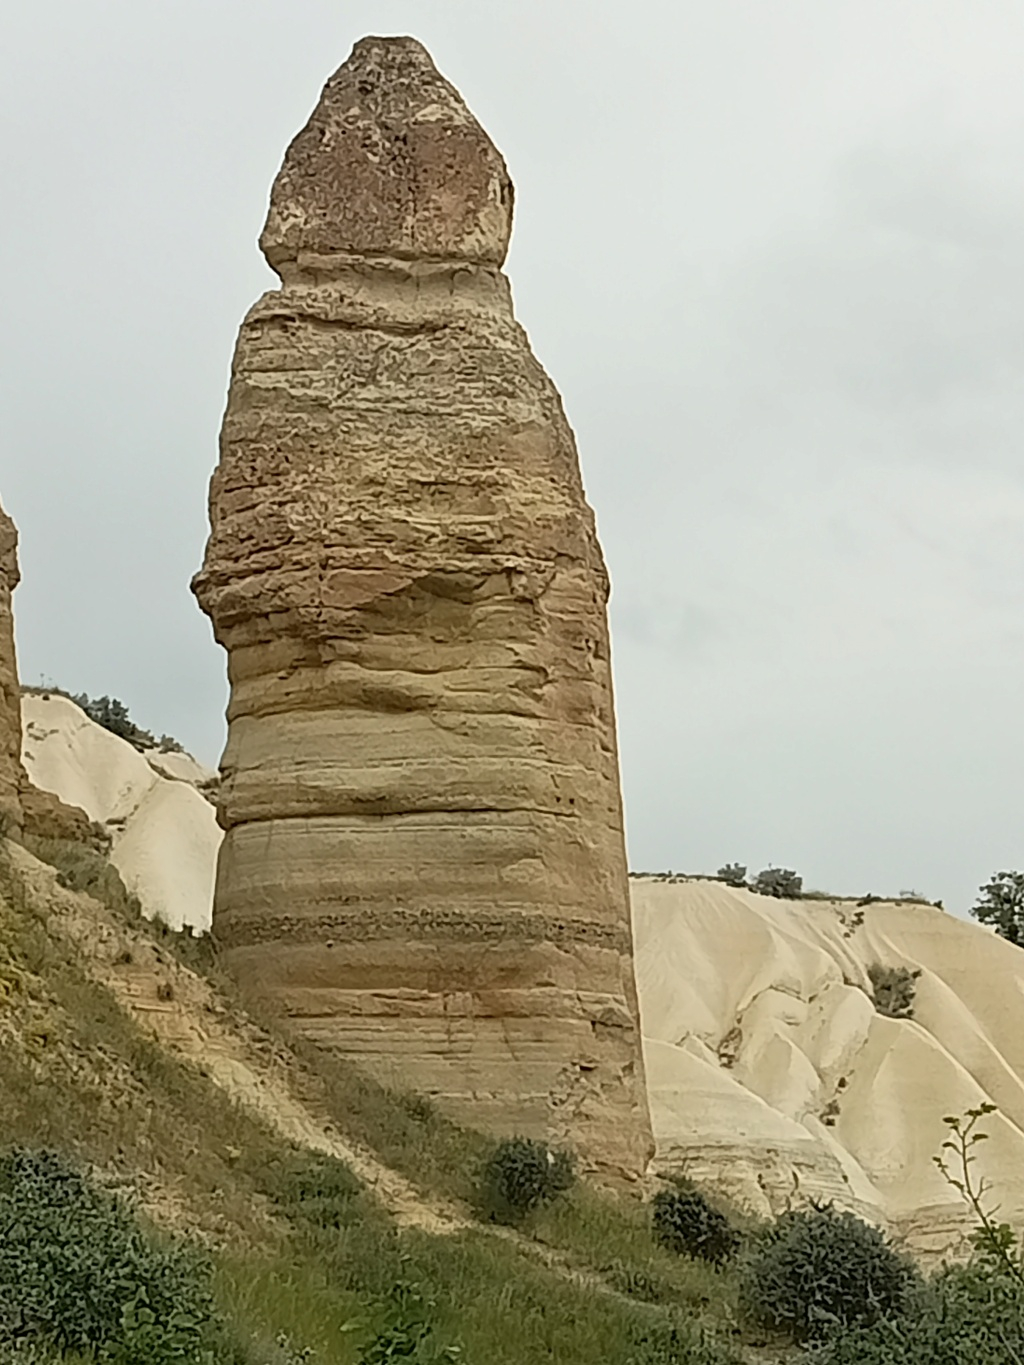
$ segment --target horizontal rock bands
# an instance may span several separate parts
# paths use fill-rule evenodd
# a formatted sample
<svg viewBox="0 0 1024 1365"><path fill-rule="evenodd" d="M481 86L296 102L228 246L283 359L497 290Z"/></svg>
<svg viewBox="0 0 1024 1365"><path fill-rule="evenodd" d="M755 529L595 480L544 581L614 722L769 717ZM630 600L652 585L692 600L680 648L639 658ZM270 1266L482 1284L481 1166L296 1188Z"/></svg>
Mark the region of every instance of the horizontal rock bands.
<svg viewBox="0 0 1024 1365"><path fill-rule="evenodd" d="M218 938L233 948L282 940L289 943L368 941L409 938L417 940L490 943L516 941L524 943L548 942L569 948L582 943L631 955L630 929L619 924L603 924L581 918L551 916L530 910L491 916L477 906L468 912L373 906L345 908L300 917L270 912L219 912L216 930Z"/></svg>

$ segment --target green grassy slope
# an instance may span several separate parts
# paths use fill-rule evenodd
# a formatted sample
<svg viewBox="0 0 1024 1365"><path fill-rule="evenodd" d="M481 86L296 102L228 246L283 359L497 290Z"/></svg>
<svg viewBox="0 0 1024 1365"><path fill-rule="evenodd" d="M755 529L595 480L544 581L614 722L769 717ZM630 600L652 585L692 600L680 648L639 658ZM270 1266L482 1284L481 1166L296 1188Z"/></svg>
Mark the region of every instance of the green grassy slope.
<svg viewBox="0 0 1024 1365"><path fill-rule="evenodd" d="M9 859L0 857L0 1145L55 1148L92 1168L102 1180L136 1193L148 1219L202 1241L214 1252L217 1297L251 1365L289 1365L308 1350L324 1365L405 1359L422 1362L455 1359L474 1365L720 1365L743 1357L731 1276L658 1249L650 1236L648 1215L638 1199L581 1186L512 1233L472 1220L475 1177L491 1146L487 1139L450 1124L419 1098L388 1093L343 1062L297 1046L294 1054L316 1083L303 1082L321 1111L384 1164L462 1211L459 1229L444 1235L398 1223L379 1198L336 1159L288 1143L255 1114L233 1102L200 1069L163 1049L89 972ZM72 886L90 882L80 853L45 850ZM226 1013L240 1009L222 982ZM185 939L180 952L195 961L196 946ZM420 1343L402 1355L402 1338ZM103 890L104 876L92 876L93 889ZM216 982L216 963L201 964Z"/></svg>

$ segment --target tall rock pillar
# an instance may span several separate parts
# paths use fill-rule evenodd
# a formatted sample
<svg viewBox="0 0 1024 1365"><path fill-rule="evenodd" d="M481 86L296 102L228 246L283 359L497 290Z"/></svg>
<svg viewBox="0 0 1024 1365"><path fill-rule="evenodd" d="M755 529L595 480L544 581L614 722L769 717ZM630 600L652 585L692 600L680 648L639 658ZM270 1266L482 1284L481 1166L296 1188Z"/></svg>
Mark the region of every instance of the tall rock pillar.
<svg viewBox="0 0 1024 1365"><path fill-rule="evenodd" d="M21 765L21 725L20 692L15 650L12 604L12 594L20 579L17 554L17 533L13 523L0 506L0 837L16 837L20 835L23 823L21 793L24 777Z"/></svg>
<svg viewBox="0 0 1024 1365"><path fill-rule="evenodd" d="M282 284L255 303L240 328L210 505L211 537L194 589L228 655L231 692L221 817L226 832L215 897L214 928L240 978L274 999L309 1037L366 1063L381 1080L434 1094L448 1111L479 1126L569 1142L597 1165L638 1171L651 1145L638 1029L606 611L608 581L562 403L515 319L503 265L511 228L512 188L502 157L416 40L367 37L331 79L276 178L260 246Z"/></svg>

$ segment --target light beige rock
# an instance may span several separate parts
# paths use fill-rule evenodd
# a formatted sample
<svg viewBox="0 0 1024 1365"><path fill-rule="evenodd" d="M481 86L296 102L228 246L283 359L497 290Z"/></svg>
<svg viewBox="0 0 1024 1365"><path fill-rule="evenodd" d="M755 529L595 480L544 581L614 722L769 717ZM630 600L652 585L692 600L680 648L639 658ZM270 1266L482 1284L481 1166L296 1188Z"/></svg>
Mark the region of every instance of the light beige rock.
<svg viewBox="0 0 1024 1365"><path fill-rule="evenodd" d="M23 765L38 794L77 814L100 835L127 889L138 897L143 914L179 930L184 924L203 931L210 927L216 858L221 836L208 790L216 776L184 752L141 751L92 720L71 698L57 694L29 694L22 697Z"/></svg>
<svg viewBox="0 0 1024 1365"><path fill-rule="evenodd" d="M634 1172L644 1167L650 1141L638 1034L606 612L607 578L562 403L515 320L503 264L511 227L512 186L500 154L415 40L365 38L331 80L275 180L261 246L283 283L253 306L240 330L210 503L211 537L195 590L229 656L231 695L220 814L225 831L215 902L215 929L239 975L276 999L310 1037L368 1063L380 1078L435 1094L452 1112L493 1129L569 1141L593 1162Z"/></svg>
<svg viewBox="0 0 1024 1365"><path fill-rule="evenodd" d="M637 966L658 1170L684 1170L767 1216L804 1199L830 1200L893 1228L922 1254L955 1251L972 1220L932 1162L947 1134L944 1118L990 1102L999 1109L983 1123L990 1139L978 1150L978 1172L990 1180L1003 1217L1024 1229L1024 1034L1021 1030L1024 952L989 931L926 904L775 900L710 881L669 881L637 877L632 884ZM872 964L918 970L912 1019L889 1019L874 1008L869 975Z"/></svg>
<svg viewBox="0 0 1024 1365"><path fill-rule="evenodd" d="M21 801L22 772L20 762L21 735L20 698L13 625L12 596L20 578L17 554L17 533L12 521L0 506L0 837L17 837L21 832L23 820Z"/></svg>

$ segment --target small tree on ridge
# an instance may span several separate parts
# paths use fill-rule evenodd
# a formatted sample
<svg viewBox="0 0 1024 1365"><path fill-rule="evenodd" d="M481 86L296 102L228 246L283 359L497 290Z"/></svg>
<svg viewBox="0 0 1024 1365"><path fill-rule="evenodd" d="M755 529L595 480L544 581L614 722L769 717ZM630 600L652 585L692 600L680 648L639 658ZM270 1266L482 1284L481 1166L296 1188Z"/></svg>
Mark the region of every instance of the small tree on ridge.
<svg viewBox="0 0 1024 1365"><path fill-rule="evenodd" d="M1003 871L993 874L991 880L980 888L978 901L971 909L971 915L983 923L991 925L998 934L1017 946L1024 946L1024 873L1013 871Z"/></svg>

